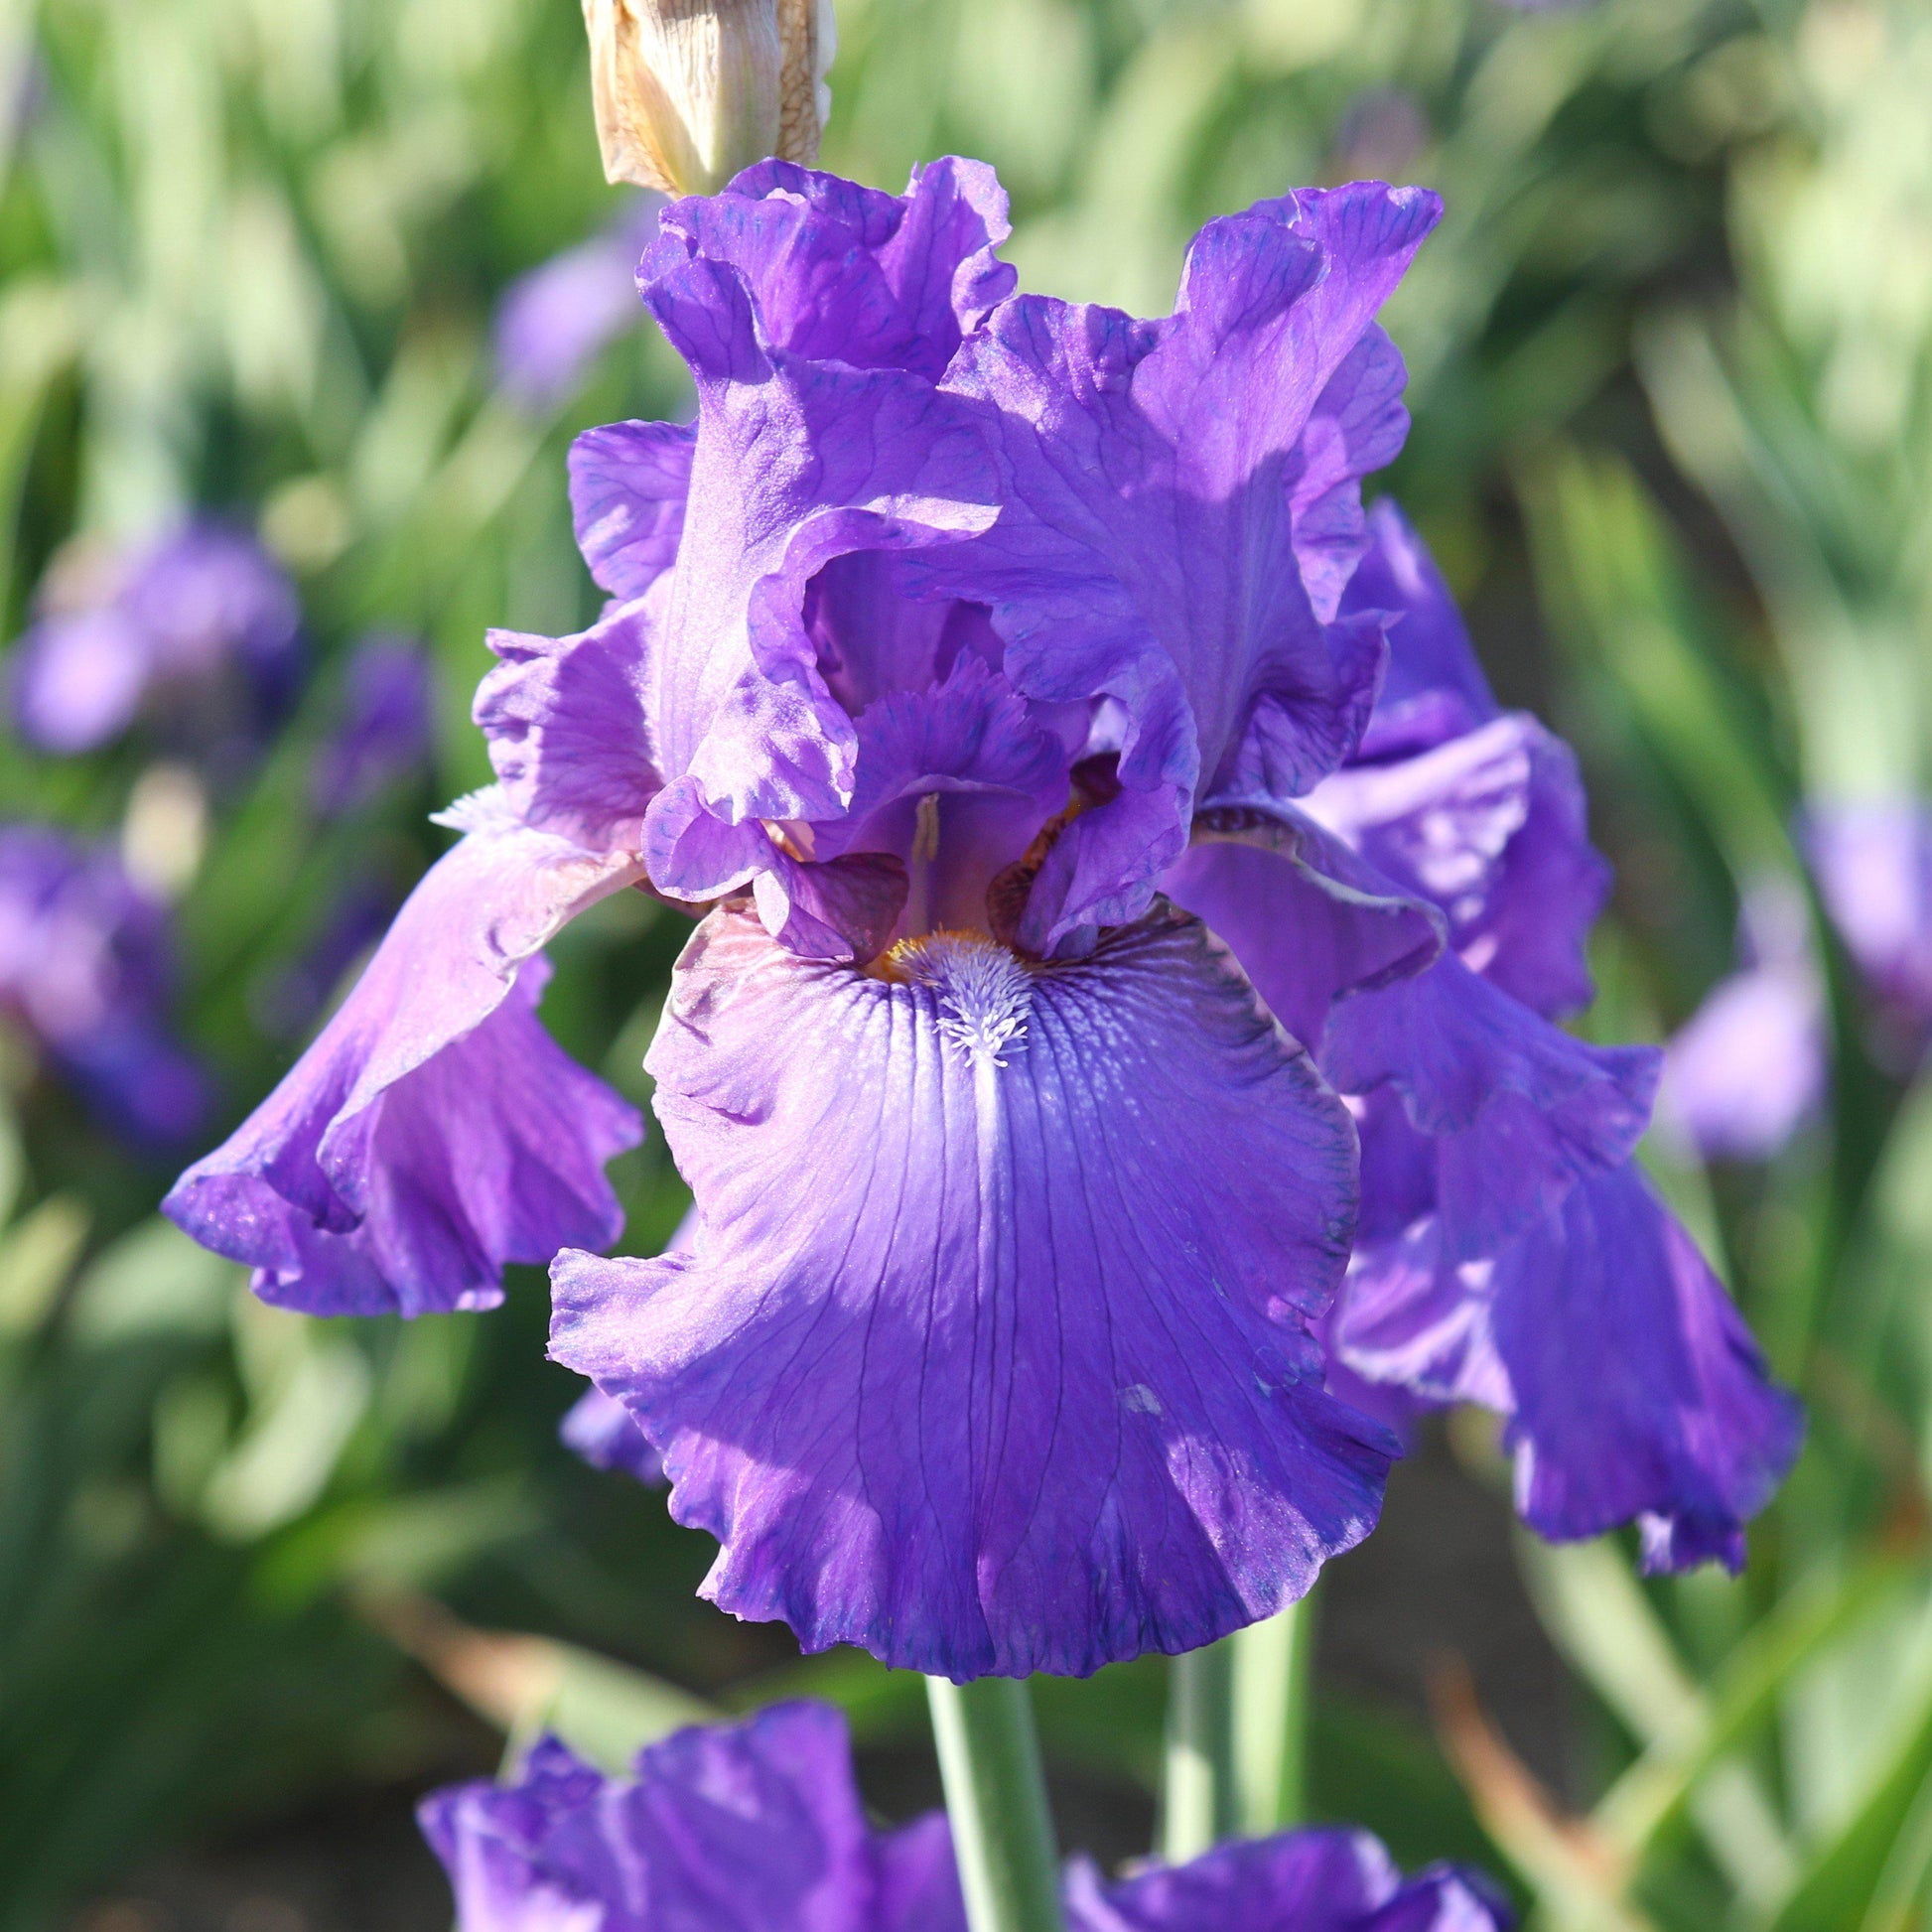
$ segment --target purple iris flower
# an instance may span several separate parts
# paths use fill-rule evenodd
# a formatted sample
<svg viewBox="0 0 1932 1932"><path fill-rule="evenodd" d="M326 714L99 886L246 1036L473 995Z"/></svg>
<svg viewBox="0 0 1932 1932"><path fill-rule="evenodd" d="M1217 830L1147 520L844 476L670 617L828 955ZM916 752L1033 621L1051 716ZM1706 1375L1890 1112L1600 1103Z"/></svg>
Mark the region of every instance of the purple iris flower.
<svg viewBox="0 0 1932 1932"><path fill-rule="evenodd" d="M625 1406L664 1460L674 1513L723 1545L705 1592L728 1609L958 1680L1190 1649L1279 1608L1372 1527L1396 1439L1326 1389L1322 1335L1367 1204L1373 1240L1434 1228L1446 1278L1578 1275L1559 1346L1632 1351L1579 1403L1529 1292L1495 1290L1514 1420L1531 1520L1576 1535L1641 1514L1732 1532L1787 1445L1759 1445L1762 1381L1735 1317L1625 1163L1648 1112L1651 1056L1586 1047L1539 1017L1587 993L1576 946L1602 894L1568 754L1526 719L1498 715L1462 640L1420 623L1383 684L1387 631L1422 564L1365 523L1358 484L1404 438L1403 362L1373 319L1439 212L1433 196L1371 183L1263 203L1196 237L1173 316L1153 321L1012 293L1003 196L984 167L940 161L895 198L774 161L665 212L638 287L696 380L695 425L617 424L580 438L570 464L580 546L611 602L593 628L563 640L500 633L476 707L500 782L448 817L466 837L423 881L345 1008L253 1120L178 1184L168 1210L207 1244L255 1265L264 1295L309 1310L483 1306L506 1260L556 1250L552 1352ZM711 910L681 958L647 1066L670 1147L697 1199L692 1245L650 1260L597 1258L617 1230L600 1166L638 1132L630 1111L557 1056L532 1015L538 950L583 904L639 883ZM1655 1291L1625 1307L1599 1289L1635 1253Z"/></svg>
<svg viewBox="0 0 1932 1932"><path fill-rule="evenodd" d="M1767 884L1747 893L1740 916L1740 969L1716 987L1670 1044L1659 1099L1659 1115L1706 1157L1762 1160L1776 1154L1818 1109L1829 1079L1828 1021L1824 988L1803 901L1795 891ZM1827 913L1856 966L1866 1000L1866 1043L1879 1062L1904 1078L1922 1062L1932 1031L1932 815L1919 799L1895 799L1811 808L1799 827L1799 843L1813 872Z"/></svg>
<svg viewBox="0 0 1932 1932"><path fill-rule="evenodd" d="M1524 714L1502 713L1488 690L1447 588L1392 502L1370 516L1371 545L1340 606L1391 613L1389 674L1358 751L1301 808L1370 866L1381 891L1410 893L1438 909L1449 947L1424 974L1354 992L1315 1014L1294 925L1273 907L1286 883L1246 850L1199 844L1170 877L1169 891L1222 932L1271 1006L1320 1041L1319 1065L1354 1108L1361 1138L1362 1211L1347 1282L1326 1327L1342 1368L1423 1405L1477 1402L1506 1417L1521 1514L1542 1535L1565 1540L1638 1521L1651 1568L1743 1559L1742 1522L1762 1506L1790 1463L1801 1432L1795 1405L1767 1382L1761 1357L1724 1290L1629 1157L1647 1121L1658 1056L1651 1049L1590 1047L1550 1023L1590 997L1582 944L1606 893L1607 870L1587 842L1582 789L1570 751Z"/></svg>
<svg viewBox="0 0 1932 1932"><path fill-rule="evenodd" d="M1932 812L1920 799L1889 799L1814 808L1801 828L1801 839L1827 909L1874 1002L1878 1050L1898 1070L1910 1070L1924 1052L1932 1026Z"/></svg>
<svg viewBox="0 0 1932 1932"><path fill-rule="evenodd" d="M1706 1157L1761 1161L1775 1154L1816 1110L1827 1086L1828 1058L1824 990L1810 941L1808 910L1797 891L1768 882L1745 895L1739 920L1742 969L1720 984L1667 1045L1657 1107L1659 1122Z"/></svg>
<svg viewBox="0 0 1932 1932"><path fill-rule="evenodd" d="M167 1152L182 1149L203 1127L211 1097L203 1071L171 1036L166 1021L173 990L172 951L166 910L132 884L111 851L84 845L49 827L14 825L0 828L0 1016L22 1031L111 1132L140 1150Z"/></svg>
<svg viewBox="0 0 1932 1932"><path fill-rule="evenodd" d="M418 1811L425 1834L448 1870L457 1896L458 1932L964 1932L965 1918L946 1820L932 1813L897 1831L882 1833L870 1826L856 1786L844 1720L827 1706L777 1705L737 1725L688 1728L640 1751L630 1779L608 1779L551 1737L534 1747L511 1786L480 1782L432 1793Z"/></svg>
<svg viewBox="0 0 1932 1932"><path fill-rule="evenodd" d="M530 409L549 409L569 399L602 349L639 320L634 274L638 257L654 230L664 199L653 192L630 197L622 212L601 233L562 252L517 279L504 292L494 317L493 334L498 380L509 395Z"/></svg>
<svg viewBox="0 0 1932 1932"><path fill-rule="evenodd" d="M694 1247L650 1262L560 1261L556 1353L627 1404L667 1462L676 1511L727 1546L707 1590L730 1608L962 1677L1192 1647L1282 1605L1372 1525L1394 1440L1324 1392L1316 1322L1344 1270L1356 1201L1354 1131L1345 1110L1199 924L1153 897L1206 772L1310 784L1343 757L1371 706L1381 622L1332 615L1361 525L1353 479L1399 444L1401 363L1370 318L1435 215L1429 197L1375 187L1287 199L1207 229L1171 322L1008 301L1003 200L986 169L948 161L922 171L903 199L769 163L718 198L675 205L641 272L646 300L697 375L697 425L619 425L581 438L571 464L581 542L612 603L592 630L564 640L503 635L477 704L501 783L452 816L467 837L423 882L349 1001L256 1118L177 1186L169 1211L211 1246L255 1264L263 1294L310 1310L482 1306L507 1259L613 1239L598 1170L638 1131L630 1112L557 1058L529 1009L533 956L574 910L645 877L665 895L721 904L688 947L650 1063L671 1144L700 1200ZM1434 944L1426 917L1311 882L1341 980ZM1097 495L1055 550L1051 435L1109 462L1116 434L1144 481L1143 529L1125 529ZM987 600L953 597L934 575L1008 517L1016 535L960 560ZM1221 559L1192 599L1172 548L1179 512L1191 557ZM1240 439L1219 428L1248 394L1259 400Z"/></svg>
<svg viewBox="0 0 1932 1932"><path fill-rule="evenodd" d="M431 666L419 643L387 633L374 631L360 640L349 654L339 721L318 755L311 781L317 811L325 818L340 818L364 806L397 780L421 769L429 758L433 733L434 683Z"/></svg>
<svg viewBox="0 0 1932 1932"><path fill-rule="evenodd" d="M431 1794L419 1811L425 1832L448 1870L458 1899L458 1932L964 1932L965 1916L946 1819L935 1812L890 1833L871 1828L857 1790L844 1719L824 1705L777 1705L737 1725L689 1728L641 1751L629 1779L608 1779L551 1738L537 1745L510 1786L479 1782ZM1180 1868L1154 1867L1111 1885L1085 1861L1070 1865L1064 1890L1069 1932L1504 1932L1510 1920L1479 1877L1441 1865L1405 1881L1377 1842L1360 1832L1321 1829L1222 1847Z"/></svg>
<svg viewBox="0 0 1932 1932"><path fill-rule="evenodd" d="M84 754L120 736L146 713L167 732L220 756L236 741L253 739L293 699L303 668L299 608L288 578L252 538L221 524L197 523L138 552L73 560L43 589L40 614L14 651L10 667L15 722L30 745L59 756Z"/></svg>

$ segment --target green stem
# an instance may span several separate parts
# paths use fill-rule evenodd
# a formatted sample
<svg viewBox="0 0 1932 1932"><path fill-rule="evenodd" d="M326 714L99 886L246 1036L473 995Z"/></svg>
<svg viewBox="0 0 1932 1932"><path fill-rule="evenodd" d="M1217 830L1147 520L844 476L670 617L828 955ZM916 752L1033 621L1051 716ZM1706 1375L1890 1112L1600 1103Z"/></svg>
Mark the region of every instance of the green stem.
<svg viewBox="0 0 1932 1932"><path fill-rule="evenodd" d="M1266 1836L1303 1821L1307 1814L1307 1757L1311 1668L1314 1627L1314 1602L1311 1595L1277 1615L1239 1631L1233 1638L1231 1752L1238 1788L1237 1829L1247 1836Z"/></svg>
<svg viewBox="0 0 1932 1932"><path fill-rule="evenodd" d="M929 1676L926 1689L970 1932L1062 1932L1058 1893L1058 1858L1028 1688L1023 1680L988 1678L963 1686Z"/></svg>
<svg viewBox="0 0 1932 1932"><path fill-rule="evenodd" d="M1232 1715L1234 1656L1231 1638L1173 1658L1171 1664L1160 1852L1171 1864L1189 1861L1238 1829Z"/></svg>

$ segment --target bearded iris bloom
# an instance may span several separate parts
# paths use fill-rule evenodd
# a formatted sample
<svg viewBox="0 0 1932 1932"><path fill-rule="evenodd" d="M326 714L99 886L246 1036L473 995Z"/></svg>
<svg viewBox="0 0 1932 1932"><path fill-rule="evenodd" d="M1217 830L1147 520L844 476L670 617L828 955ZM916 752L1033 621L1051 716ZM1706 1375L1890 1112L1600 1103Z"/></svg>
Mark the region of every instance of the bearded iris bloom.
<svg viewBox="0 0 1932 1932"><path fill-rule="evenodd" d="M137 1149L178 1153L203 1129L211 1094L205 1072L178 1042L167 1024L174 977L172 936L165 907L133 884L112 851L86 846L49 827L19 824L0 828L0 1017L76 1089L104 1126Z"/></svg>
<svg viewBox="0 0 1932 1932"><path fill-rule="evenodd" d="M214 760L239 757L287 707L304 674L300 612L293 587L279 567L249 536L218 523L201 522L127 553L79 552L66 556L41 587L39 613L12 655L9 667L14 716L22 736L39 750L67 757L107 745L146 716L168 737Z"/></svg>
<svg viewBox="0 0 1932 1932"><path fill-rule="evenodd" d="M1738 924L1743 966L1713 991L1670 1044L1659 1108L1682 1137L1707 1156L1761 1160L1776 1154L1818 1109L1830 1082L1827 993L1803 898L1791 883L1764 880L1746 892ZM1897 1077L1909 1077L1923 1061L1932 1033L1932 815L1921 800L1892 797L1813 807L1798 828L1798 844L1816 880L1820 900L1852 964L1863 997L1864 1045L1879 1065Z"/></svg>
<svg viewBox="0 0 1932 1932"><path fill-rule="evenodd" d="M856 1786L844 1720L827 1706L778 1705L738 1725L690 1728L640 1751L630 1778L609 1779L551 1738L537 1744L511 1785L477 1783L433 1793L420 1808L424 1831L448 1870L457 1896L459 1932L561 1932L566 1925L608 1932L756 1926L762 1932L964 1932L966 1920L946 1820L932 1813L890 1833L869 1825ZM1479 1877L1443 1864L1405 1881L1380 1846L1364 1833L1321 1829L1221 1848L1181 1868L1155 1867L1111 1885L1083 1861L1067 1870L1064 1899L1069 1932L1500 1932L1510 1922Z"/></svg>
<svg viewBox="0 0 1932 1932"><path fill-rule="evenodd" d="M532 410L554 408L573 395L604 348L640 321L632 275L637 256L655 229L660 198L641 193L603 231L561 252L520 276L504 293L492 320L492 343L498 380L511 399Z"/></svg>
<svg viewBox="0 0 1932 1932"><path fill-rule="evenodd" d="M1599 880L1572 848L1564 756L1525 722L1473 717L1475 747L1430 738L1424 787L1513 758L1552 839L1522 846L1511 893L1450 890L1460 848L1411 878L1377 833L1394 685L1377 706L1395 606L1355 584L1372 542L1358 487L1404 437L1401 358L1372 319L1437 216L1432 196L1370 184L1292 196L1208 225L1190 251L1174 313L1157 322L1013 293L1003 200L988 170L952 160L920 170L901 199L771 161L712 199L673 203L638 271L644 302L694 372L696 424L616 424L580 439L571 461L580 545L610 604L591 630L562 640L501 634L476 709L500 782L450 815L465 839L424 881L356 991L258 1116L179 1183L169 1211L206 1242L256 1266L261 1293L312 1311L486 1305L505 1261L555 1251L553 1352L621 1403L662 1458L674 1513L723 1545L705 1591L726 1608L956 1680L1191 1649L1281 1607L1371 1527L1396 1439L1331 1391L1321 1334L1354 1251L1362 1189L1357 1125L1398 1094L1428 1146L1452 1264L1502 1255L1600 1173L1620 1175L1648 1107L1649 1061L1584 1047L1526 1007L1576 993L1566 934ZM651 1261L599 1259L617 1226L600 1164L639 1131L627 1109L558 1057L533 1015L542 944L592 898L639 884L708 911L679 964L648 1066L670 1146L697 1198L690 1245ZM1672 1464L1632 1508L1672 1508ZM1453 836L1496 838L1478 803Z"/></svg>

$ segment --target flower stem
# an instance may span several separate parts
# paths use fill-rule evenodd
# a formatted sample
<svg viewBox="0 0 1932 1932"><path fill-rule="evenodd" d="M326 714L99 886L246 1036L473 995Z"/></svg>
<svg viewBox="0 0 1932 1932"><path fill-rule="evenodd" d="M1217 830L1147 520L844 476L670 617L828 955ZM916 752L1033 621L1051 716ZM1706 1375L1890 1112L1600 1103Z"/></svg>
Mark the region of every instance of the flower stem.
<svg viewBox="0 0 1932 1932"><path fill-rule="evenodd" d="M1171 1664L1160 1852L1171 1864L1188 1861L1238 1829L1232 1711L1234 1667L1233 1639L1225 1640L1173 1658Z"/></svg>
<svg viewBox="0 0 1932 1932"><path fill-rule="evenodd" d="M926 1689L970 1932L1061 1932L1056 1847L1028 1688L1023 1680L988 1678L963 1686L929 1676Z"/></svg>
<svg viewBox="0 0 1932 1932"><path fill-rule="evenodd" d="M1236 1829L1249 1836L1267 1836L1303 1821L1307 1813L1307 1756L1311 1674L1315 1606L1311 1595L1234 1635L1231 1698L1232 1756L1238 1792Z"/></svg>

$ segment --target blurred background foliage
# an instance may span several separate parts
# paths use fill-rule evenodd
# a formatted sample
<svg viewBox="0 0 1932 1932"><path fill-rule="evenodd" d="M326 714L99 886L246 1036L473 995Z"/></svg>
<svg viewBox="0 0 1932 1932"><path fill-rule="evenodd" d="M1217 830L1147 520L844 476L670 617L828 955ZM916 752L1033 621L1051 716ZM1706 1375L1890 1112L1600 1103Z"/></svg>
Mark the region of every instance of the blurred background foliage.
<svg viewBox="0 0 1932 1932"><path fill-rule="evenodd" d="M1770 1159L1707 1164L1660 1134L1653 1162L1812 1414L1806 1459L1755 1531L1747 1575L1641 1583L1621 1546L1503 1549L1483 1587L1533 1606L1575 1685L1544 1737L1513 1736L1449 1657L1433 1672L1433 1715L1319 1679L1311 1804L1378 1829L1406 1861L1471 1855L1508 1873L1540 1927L1877 1932L1932 1922L1932 1088L1874 1020L1796 832L1807 810L1918 797L1932 782L1932 15L1906 0L1623 0L1530 12L1482 0L843 0L827 164L884 186L949 149L993 159L1012 190L1024 283L1159 313L1197 223L1290 184L1376 175L1437 186L1449 214L1386 318L1409 359L1416 432L1391 478L1458 588L1504 700L1535 705L1580 745L1618 883L1589 1029L1662 1039L1729 969L1740 905L1778 880L1806 911L1828 993L1829 1098ZM582 426L685 406L674 358L621 300L582 357L534 384L499 357L504 297L559 250L621 281L637 207L599 179L579 10L568 0L8 0L0 10L0 619L18 637L51 565L211 515L256 532L299 587L311 675L283 730L244 767L209 776L140 730L79 759L0 746L0 812L113 844L174 899L180 1026L236 1120L297 1050L287 987L354 967L329 939L354 881L391 905L442 844L425 813L488 775L467 713L490 624L561 633L596 609L571 541L562 454ZM153 1215L172 1167L113 1144L15 1026L0 1072L0 1928L165 1926L117 1898L157 1857L371 1790L392 1806L547 1720L607 1760L694 1711L811 1688L844 1701L887 1771L922 1737L918 1690L848 1654L799 1664L776 1631L733 1624L692 1597L710 1555L647 1491L576 1463L554 1438L574 1380L543 1361L544 1286L526 1274L497 1314L343 1324L272 1311ZM631 1096L683 921L631 895L561 939L545 1014L561 1041ZM1071 1836L1130 1851L1159 1762L1160 1664L1038 1690ZM345 814L318 811L309 773L341 708L350 645L372 625L423 640L435 677L429 754ZM619 1165L632 1252L660 1245L684 1201L658 1138ZM1472 1510L1503 1478L1492 1441L1458 1418L1448 1437L1474 1482L1442 1494ZM1405 1590L1399 1528L1379 1587Z"/></svg>

